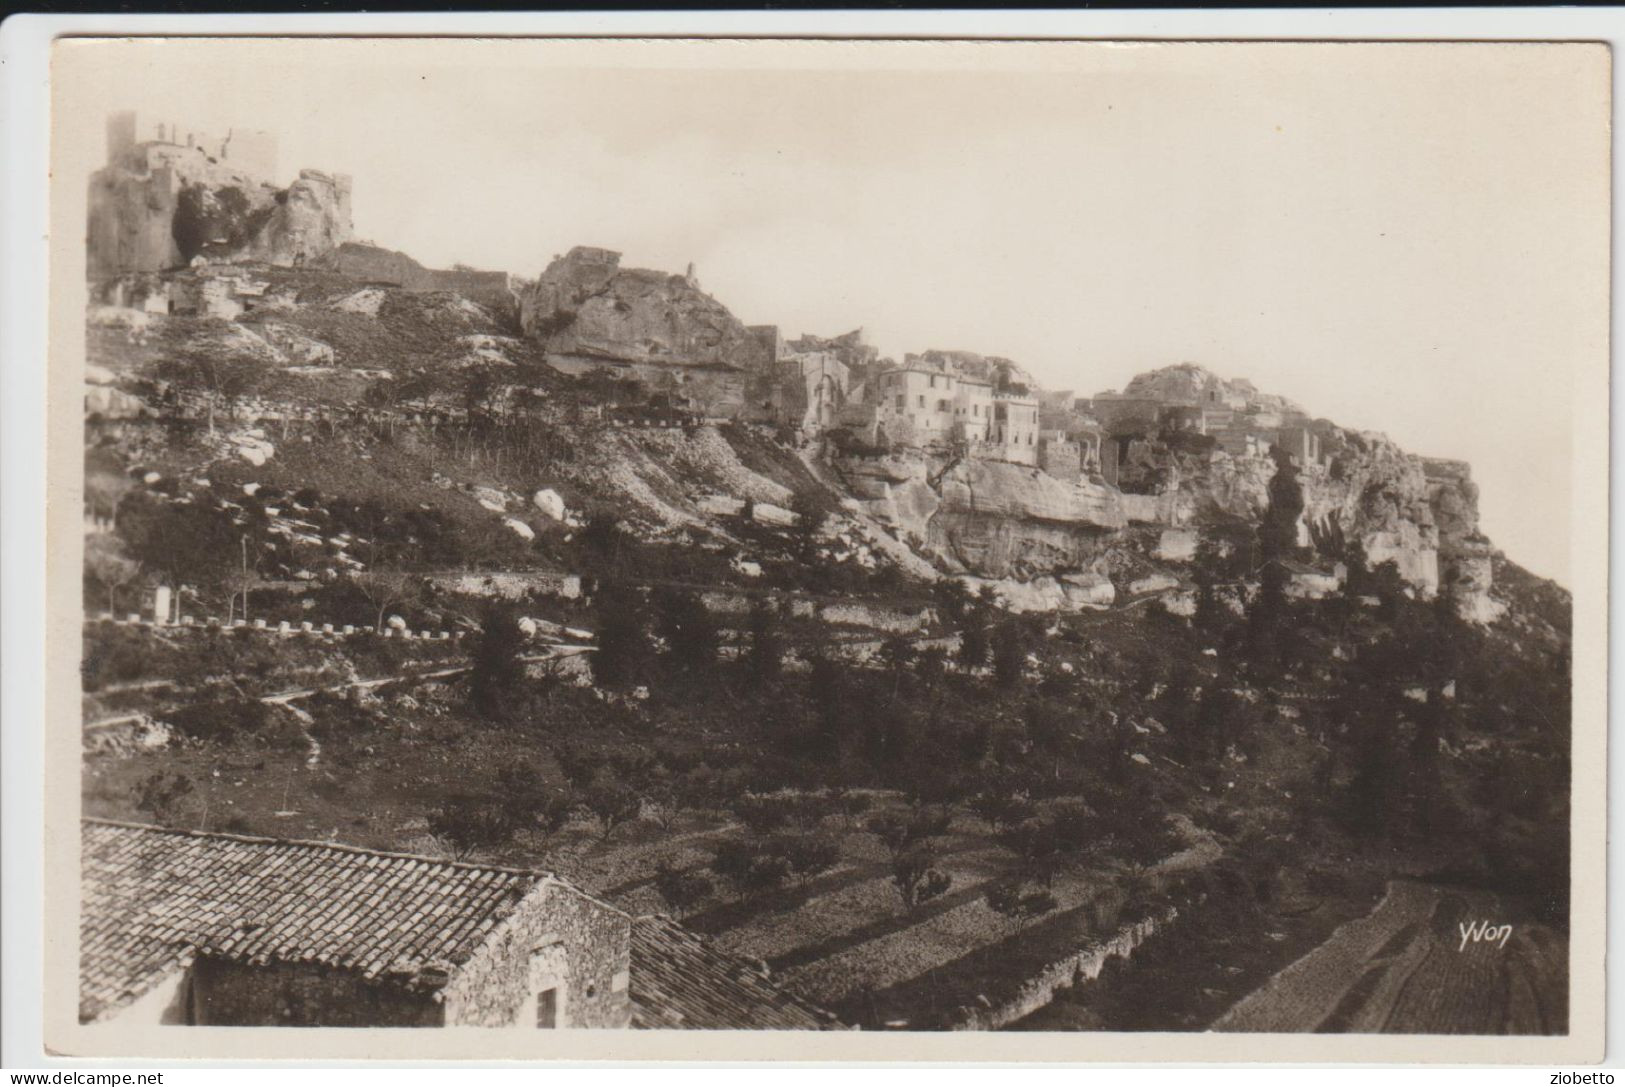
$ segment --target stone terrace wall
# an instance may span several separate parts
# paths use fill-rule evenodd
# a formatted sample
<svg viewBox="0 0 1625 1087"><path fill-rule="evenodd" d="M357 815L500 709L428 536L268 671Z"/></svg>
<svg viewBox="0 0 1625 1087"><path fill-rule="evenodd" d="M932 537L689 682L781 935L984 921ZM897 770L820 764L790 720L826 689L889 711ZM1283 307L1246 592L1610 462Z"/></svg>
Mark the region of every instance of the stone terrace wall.
<svg viewBox="0 0 1625 1087"><path fill-rule="evenodd" d="M1092 944L1052 964L1023 984L1015 997L990 1008L968 1008L960 1020L951 1024L951 1030L997 1030L1053 1002L1057 990L1097 978L1107 959L1115 955L1127 959L1143 941L1177 917L1177 912L1170 908L1160 919L1149 918L1122 928L1109 940Z"/></svg>

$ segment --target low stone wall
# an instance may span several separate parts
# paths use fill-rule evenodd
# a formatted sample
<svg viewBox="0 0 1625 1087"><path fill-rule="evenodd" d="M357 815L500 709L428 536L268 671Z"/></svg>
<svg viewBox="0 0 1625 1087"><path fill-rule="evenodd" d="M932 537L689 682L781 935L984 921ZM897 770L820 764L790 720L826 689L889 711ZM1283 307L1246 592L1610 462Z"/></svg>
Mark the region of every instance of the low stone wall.
<svg viewBox="0 0 1625 1087"><path fill-rule="evenodd" d="M791 615L803 618L817 618L834 625L856 627L892 634L914 633L926 629L934 616L929 608L913 610L860 602L844 603L823 603L812 599L791 597L790 602ZM709 611L719 614L740 615L748 613L757 594L711 590L701 593L701 600Z"/></svg>
<svg viewBox="0 0 1625 1087"><path fill-rule="evenodd" d="M257 632L287 636L301 635L329 638L338 638L359 636L442 641L462 639L466 631L428 630L414 631L387 627L381 632L375 632L372 627L304 621L296 623L285 620L273 623L265 619L225 621L215 617L200 619L183 615L178 622L158 621L134 612L120 618L108 613L103 613L85 622L101 622L173 631L232 630Z"/></svg>
<svg viewBox="0 0 1625 1087"><path fill-rule="evenodd" d="M997 1030L1053 1002L1056 991L1097 978L1107 959L1115 955L1128 960L1136 948L1160 928L1176 919L1177 911L1170 907L1160 918L1149 918L1122 928L1109 940L1091 943L1077 952L1053 963L1022 984L1014 998L989 1008L968 1008L960 1020L948 1024L950 1030Z"/></svg>
<svg viewBox="0 0 1625 1087"><path fill-rule="evenodd" d="M482 596L494 596L515 601L533 591L570 599L578 599L582 593L582 581L580 575L549 571L502 571L498 572L459 572L430 575L429 580L443 590Z"/></svg>

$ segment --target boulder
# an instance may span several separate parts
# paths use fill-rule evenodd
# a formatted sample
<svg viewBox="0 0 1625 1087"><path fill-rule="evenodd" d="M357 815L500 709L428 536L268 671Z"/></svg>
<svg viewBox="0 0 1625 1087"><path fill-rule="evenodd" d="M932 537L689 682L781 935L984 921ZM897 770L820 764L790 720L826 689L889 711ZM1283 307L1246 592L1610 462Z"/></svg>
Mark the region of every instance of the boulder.
<svg viewBox="0 0 1625 1087"><path fill-rule="evenodd" d="M558 493L551 489L543 489L535 492L532 499L533 506L555 521L564 521L567 511L564 501Z"/></svg>

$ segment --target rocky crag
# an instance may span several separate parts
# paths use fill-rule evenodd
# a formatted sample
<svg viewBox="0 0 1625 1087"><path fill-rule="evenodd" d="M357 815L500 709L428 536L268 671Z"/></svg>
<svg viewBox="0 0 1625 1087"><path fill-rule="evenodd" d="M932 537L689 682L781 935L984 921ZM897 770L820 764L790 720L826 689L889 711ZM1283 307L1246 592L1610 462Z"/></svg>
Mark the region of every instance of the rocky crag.
<svg viewBox="0 0 1625 1087"><path fill-rule="evenodd" d="M588 358L618 362L744 370L767 362L760 342L724 305L702 291L692 273L681 275L620 267L620 254L609 250L578 246L551 262L520 300L520 321L525 334L541 342L550 356Z"/></svg>
<svg viewBox="0 0 1625 1087"><path fill-rule="evenodd" d="M328 253L349 238L351 231L351 187L349 177L305 169L285 188L207 155L203 148L149 141L127 149L91 178L88 196L88 273L92 279L181 268L200 257L215 264L254 261L291 267Z"/></svg>

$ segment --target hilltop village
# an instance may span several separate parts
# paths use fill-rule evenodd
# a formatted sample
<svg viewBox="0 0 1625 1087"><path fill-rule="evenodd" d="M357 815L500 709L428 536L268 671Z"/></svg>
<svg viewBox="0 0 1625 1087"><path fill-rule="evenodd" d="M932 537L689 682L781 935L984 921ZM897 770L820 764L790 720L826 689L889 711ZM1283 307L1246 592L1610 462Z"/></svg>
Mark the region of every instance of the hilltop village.
<svg viewBox="0 0 1625 1087"><path fill-rule="evenodd" d="M1380 433L1346 429L1287 400L1181 360L1095 394L1043 388L1017 360L937 347L885 358L860 329L829 336L745 323L703 288L700 272L629 268L614 250L576 245L529 274L424 263L353 233L365 182L318 169L285 170L274 135L122 113L109 119L107 161L88 185L80 1018L141 1023L766 1029L1313 1030L1392 1022L1419 1033L1563 1030L1567 908L1569 597L1509 562L1481 532L1470 466L1408 453ZM1456 956L1425 918L1469 906L1518 927L1502 958ZM1496 1000L1420 1006L1396 998L1416 969L1446 989L1468 975ZM1363 916L1372 943L1357 972L1332 935ZM1328 953L1307 989L1274 984L1317 947Z"/></svg>
<svg viewBox="0 0 1625 1087"><path fill-rule="evenodd" d="M501 374L516 337L554 373L602 379L599 410L618 420L679 425L756 424L822 450L855 499L889 530L925 541L928 562L945 572L1006 582L1018 607L1097 605L1115 598L1082 532L1057 554L1036 555L1030 546L987 556L954 524L955 481L1013 495L1006 520L1094 529L1149 523L1180 531L1214 516L1254 516L1262 507L1274 450L1289 456L1307 487L1302 543L1318 531L1358 536L1371 562L1394 561L1405 579L1430 596L1443 580L1459 582L1462 605L1482 621L1494 616L1490 551L1476 528L1476 494L1466 464L1403 455L1381 436L1350 433L1284 399L1183 363L1138 376L1127 387L1086 396L1041 388L1018 362L964 351L932 349L884 358L861 334L787 336L776 326L747 326L703 290L692 265L682 274L622 267L618 252L581 245L556 258L533 281L500 271L426 268L405 254L352 238L350 178L306 169L284 190L268 179L276 170L276 141L266 133L202 134L124 113L108 120L108 164L90 183L89 268L102 322L125 312L232 320L236 349L285 360L285 375L346 376L362 401L428 420L466 415L466 397L446 383L404 383L387 367L334 359L335 346L276 316L299 310L300 271L357 285L336 307L363 314L383 300L381 288L430 298L448 294L479 306L518 336L472 336L447 371L488 368L486 408L511 411L536 402L535 392ZM332 412L330 391L313 380L306 391L287 381L275 397L265 384L232 397L233 414L258 418ZM97 368L88 394L101 410L134 403L132 392ZM1335 561L1296 579L1305 593L1338 576ZM180 392L184 408L208 410L195 389ZM1391 502L1370 493L1372 460ZM898 498L924 482L941 497ZM1195 548L1189 534L1169 538L1175 551ZM1011 467L1034 468L1044 479L1013 473Z"/></svg>

